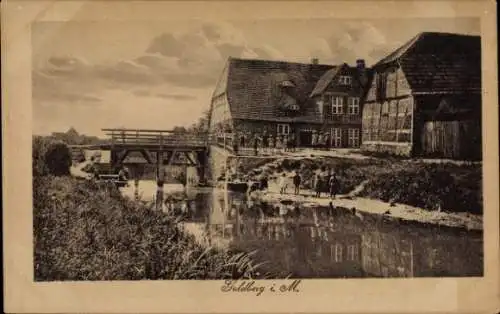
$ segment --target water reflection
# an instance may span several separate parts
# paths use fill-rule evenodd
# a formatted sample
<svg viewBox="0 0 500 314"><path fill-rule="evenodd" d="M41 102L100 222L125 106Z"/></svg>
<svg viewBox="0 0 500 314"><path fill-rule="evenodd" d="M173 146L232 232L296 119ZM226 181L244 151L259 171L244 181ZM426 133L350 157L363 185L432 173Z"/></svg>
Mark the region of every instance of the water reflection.
<svg viewBox="0 0 500 314"><path fill-rule="evenodd" d="M195 190L181 196L170 195L167 208L181 215L186 222L198 224L209 238L210 243L222 243L229 248L248 252L257 250L256 257L259 262L265 262L265 270L281 277L306 278L371 277L455 276L481 276L483 267L482 236L480 232L469 232L453 229L425 226L421 224L387 220L380 216L364 215L347 210L331 207L305 208L303 204L287 201L268 203L261 201L257 195L249 196L242 193L227 193L219 189L207 189L203 191Z"/></svg>

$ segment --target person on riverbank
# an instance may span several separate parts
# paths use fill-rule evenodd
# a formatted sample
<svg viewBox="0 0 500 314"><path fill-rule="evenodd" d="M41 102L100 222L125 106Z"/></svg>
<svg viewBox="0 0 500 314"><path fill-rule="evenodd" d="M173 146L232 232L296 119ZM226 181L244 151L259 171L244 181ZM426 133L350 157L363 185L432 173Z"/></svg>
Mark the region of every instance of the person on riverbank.
<svg viewBox="0 0 500 314"><path fill-rule="evenodd" d="M260 188L262 191L266 191L268 188L268 180L266 176L264 175L263 175L260 180Z"/></svg>
<svg viewBox="0 0 500 314"><path fill-rule="evenodd" d="M294 190L294 194L299 196L300 192L301 177L298 172L295 172L295 174L293 178Z"/></svg>
<svg viewBox="0 0 500 314"><path fill-rule="evenodd" d="M329 182L329 188L330 198L336 199L335 198L337 193L338 187L338 180L335 173L333 173L330 175Z"/></svg>
<svg viewBox="0 0 500 314"><path fill-rule="evenodd" d="M280 194L286 194L287 184L286 175L287 174L283 173L279 180Z"/></svg>
<svg viewBox="0 0 500 314"><path fill-rule="evenodd" d="M315 178L314 182L315 192L315 197L319 198L321 197L321 193L323 184L322 180L323 181L320 173L317 173L314 178Z"/></svg>

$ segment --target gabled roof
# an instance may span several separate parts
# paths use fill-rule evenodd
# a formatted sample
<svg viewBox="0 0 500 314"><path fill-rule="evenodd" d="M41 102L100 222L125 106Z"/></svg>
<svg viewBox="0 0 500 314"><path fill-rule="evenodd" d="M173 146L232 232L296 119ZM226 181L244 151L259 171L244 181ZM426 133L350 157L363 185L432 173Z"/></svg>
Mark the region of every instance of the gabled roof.
<svg viewBox="0 0 500 314"><path fill-rule="evenodd" d="M311 97L322 94L324 91L328 86L332 80L336 77L340 70L341 70L342 66L335 66L335 67L329 70L321 76L310 96Z"/></svg>
<svg viewBox="0 0 500 314"><path fill-rule="evenodd" d="M228 62L228 75L226 91L232 118L239 119L277 121L288 121L321 122L320 112L309 97L317 82L324 73L334 67L330 65L295 63L289 62L230 58ZM283 98L280 92L284 81L288 89L301 107L301 112L295 117L288 117L280 110L280 102Z"/></svg>
<svg viewBox="0 0 500 314"><path fill-rule="evenodd" d="M474 36L444 33L425 32L419 34L392 53L378 62L374 67L377 71L387 64L395 62L399 63L414 94L471 91L479 92L481 88L481 44L479 36Z"/></svg>

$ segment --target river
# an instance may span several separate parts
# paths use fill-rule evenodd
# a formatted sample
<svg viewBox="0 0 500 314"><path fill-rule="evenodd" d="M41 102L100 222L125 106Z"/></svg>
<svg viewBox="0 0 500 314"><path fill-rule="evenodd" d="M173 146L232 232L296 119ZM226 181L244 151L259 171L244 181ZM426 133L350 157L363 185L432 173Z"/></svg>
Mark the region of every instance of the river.
<svg viewBox="0 0 500 314"><path fill-rule="evenodd" d="M275 278L323 278L412 277L450 277L483 276L483 241L482 231L453 228L392 219L379 215L355 214L346 209L325 207L305 208L299 203L268 203L242 193L235 193L213 188L189 188L184 192L181 185L165 185L165 192L172 200L165 210L180 211L183 202L189 209L182 223L186 230L192 233L202 242L227 249L254 253L254 258L262 264L261 269ZM142 181L139 186L139 192L144 200L151 200L155 192L155 183L151 181ZM123 194L133 198L133 182L122 190Z"/></svg>

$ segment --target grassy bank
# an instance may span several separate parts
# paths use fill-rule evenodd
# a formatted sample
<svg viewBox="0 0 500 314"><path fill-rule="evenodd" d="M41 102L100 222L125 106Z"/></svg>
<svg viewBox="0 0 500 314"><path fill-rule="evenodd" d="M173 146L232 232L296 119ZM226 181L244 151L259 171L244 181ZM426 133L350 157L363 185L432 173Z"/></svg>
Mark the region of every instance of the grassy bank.
<svg viewBox="0 0 500 314"><path fill-rule="evenodd" d="M271 178L282 171L298 171L302 178L304 188L312 188L314 173L319 170L327 171L332 170L336 173L340 184L340 194L348 193L362 182L367 181L365 188L361 192L360 196L410 205L430 210L436 210L440 204L442 210L457 212L482 213L482 166L478 164L427 163L397 159L353 159L330 157L323 158L283 159L267 160L267 164L263 165L263 161L249 159L240 165L240 171L253 179L263 174Z"/></svg>
<svg viewBox="0 0 500 314"><path fill-rule="evenodd" d="M152 211L144 205L132 202L122 197L117 190L100 188L92 183L80 181L69 177L35 176L33 185L34 201L34 255L35 281L85 280L129 280L152 279L192 279L261 278L265 274L259 274L250 254L221 251L205 248L198 244L193 237L181 232L174 217L158 212Z"/></svg>

